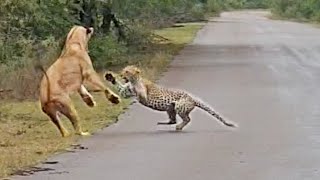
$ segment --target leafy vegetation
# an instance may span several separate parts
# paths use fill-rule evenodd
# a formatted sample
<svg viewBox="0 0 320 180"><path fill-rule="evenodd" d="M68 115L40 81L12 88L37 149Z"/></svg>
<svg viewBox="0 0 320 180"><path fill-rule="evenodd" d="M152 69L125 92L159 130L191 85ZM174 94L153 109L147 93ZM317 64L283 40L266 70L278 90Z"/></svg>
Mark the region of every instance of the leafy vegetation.
<svg viewBox="0 0 320 180"><path fill-rule="evenodd" d="M273 13L279 16L287 18L293 18L303 20L320 21L320 1L316 0L271 0L271 6Z"/></svg>
<svg viewBox="0 0 320 180"><path fill-rule="evenodd" d="M224 9L243 8L267 8L271 9L272 13L278 17L281 17L306 21L313 21L320 22L320 1L318 0L225 0L221 7Z"/></svg>
<svg viewBox="0 0 320 180"><path fill-rule="evenodd" d="M206 2L199 0L167 0L163 1L153 0L123 0L119 1L105 0L2 0L0 9L0 90L12 90L4 96L2 91L0 96L18 99L33 99L37 97L39 80L42 74L34 70L34 66L39 62L47 67L58 57L64 42L66 35L73 25L78 25L91 26L95 28L95 35L90 42L90 52L95 68L100 69L110 68L131 62L128 56L133 57L138 56L145 53L152 45L154 38L153 30L157 28L168 27L178 22L186 22L203 20L207 11L216 9L209 8Z"/></svg>
<svg viewBox="0 0 320 180"><path fill-rule="evenodd" d="M267 1L268 0L207 0L207 6L213 5L216 8L213 8L214 11L219 10L224 10L241 9L246 9L261 8L265 8L268 6Z"/></svg>

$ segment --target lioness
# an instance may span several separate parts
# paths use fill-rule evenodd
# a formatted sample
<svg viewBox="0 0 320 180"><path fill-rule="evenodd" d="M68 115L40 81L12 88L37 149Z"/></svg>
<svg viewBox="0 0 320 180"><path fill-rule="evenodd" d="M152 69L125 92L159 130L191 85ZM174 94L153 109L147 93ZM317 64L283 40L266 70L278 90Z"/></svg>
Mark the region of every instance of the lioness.
<svg viewBox="0 0 320 180"><path fill-rule="evenodd" d="M100 78L95 71L88 53L88 42L94 32L93 28L87 28L80 26L74 26L70 31L67 36L64 48L59 58L49 67L47 71L41 68L44 73L44 76L41 81L40 88L40 99L42 111L48 115L53 123L57 126L62 136L65 137L69 135L68 131L64 127L60 122L59 115L60 113L66 116L71 122L77 134L82 135L89 135L89 132L83 132L79 123L79 118L69 95L74 92L78 92L86 104L91 107L95 106L95 102L91 94L90 94L82 83L86 82L93 87L95 91L104 91L107 99L113 103L117 104L120 102L120 98L103 84Z"/></svg>

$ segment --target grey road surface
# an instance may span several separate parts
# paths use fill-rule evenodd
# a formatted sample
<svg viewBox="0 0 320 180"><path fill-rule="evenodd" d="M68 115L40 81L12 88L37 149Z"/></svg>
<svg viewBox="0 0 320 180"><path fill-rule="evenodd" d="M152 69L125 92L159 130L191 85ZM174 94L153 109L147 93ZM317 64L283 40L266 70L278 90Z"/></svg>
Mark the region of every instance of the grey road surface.
<svg viewBox="0 0 320 180"><path fill-rule="evenodd" d="M171 87L185 89L209 103L222 115L237 123L240 127L235 130L222 125L201 110L197 110L192 113L193 122L182 132L176 133L173 126L157 126L156 122L167 120L166 114L152 111L137 104L133 105L120 119L118 123L99 132L94 136L84 140L80 143L88 149L62 154L48 160L59 163L39 165L50 170L39 172L31 176L15 176L14 179L30 179L34 180L59 179L94 180L98 179L121 180L282 180L320 180L320 174L320 29L309 25L292 22L270 20L264 17L265 12L259 11L224 12L221 17L212 19L198 34L195 40L176 57L159 83Z"/></svg>

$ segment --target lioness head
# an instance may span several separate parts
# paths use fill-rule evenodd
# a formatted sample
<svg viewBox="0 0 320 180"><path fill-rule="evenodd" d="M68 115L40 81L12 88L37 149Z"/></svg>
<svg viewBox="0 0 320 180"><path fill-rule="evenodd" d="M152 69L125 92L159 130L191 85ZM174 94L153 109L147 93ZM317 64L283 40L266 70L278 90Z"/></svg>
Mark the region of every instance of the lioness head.
<svg viewBox="0 0 320 180"><path fill-rule="evenodd" d="M128 65L130 66L127 66L122 70L120 76L121 74L121 77L125 80L127 80L131 82L135 82L140 79L141 74L141 70L137 67L132 65Z"/></svg>
<svg viewBox="0 0 320 180"><path fill-rule="evenodd" d="M94 31L95 30L91 27L75 26L69 31L69 32L66 39L65 44L65 48L68 48L69 45L75 44L79 44L81 48L82 49L87 51L88 49L88 43Z"/></svg>

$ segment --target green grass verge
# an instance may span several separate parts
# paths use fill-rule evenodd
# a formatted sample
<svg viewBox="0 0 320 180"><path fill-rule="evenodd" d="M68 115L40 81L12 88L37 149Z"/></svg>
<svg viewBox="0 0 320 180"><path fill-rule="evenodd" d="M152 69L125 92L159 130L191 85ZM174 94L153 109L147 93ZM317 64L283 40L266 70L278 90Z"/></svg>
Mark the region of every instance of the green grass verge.
<svg viewBox="0 0 320 180"><path fill-rule="evenodd" d="M18 102L10 101L2 101L0 107L0 177L5 177L11 175L17 171L34 165L46 159L47 157L56 153L60 153L68 149L73 144L82 138L74 135L67 138L62 138L54 125L49 121L48 117L41 112L39 102L29 101ZM151 53L143 53L134 59L140 59L138 64L151 79L156 79L167 66L174 55L193 39L197 31L202 27L203 23L192 23L185 24L181 27L171 28L167 28L155 31L155 33L169 39L169 43L155 45ZM77 95L73 97L75 105L81 120L82 127L90 132L94 132L115 122L117 118L130 105L130 100L125 100L119 105L113 105L102 95L97 92L94 97L97 102L97 106L93 108L87 107ZM69 121L63 118L63 123L71 133L73 130ZM131 58L129 54L127 58Z"/></svg>

